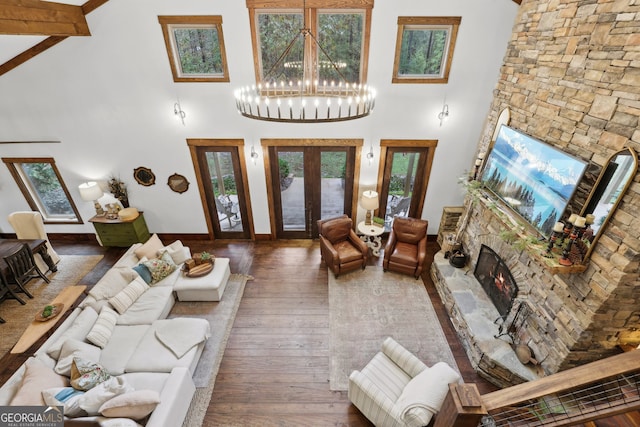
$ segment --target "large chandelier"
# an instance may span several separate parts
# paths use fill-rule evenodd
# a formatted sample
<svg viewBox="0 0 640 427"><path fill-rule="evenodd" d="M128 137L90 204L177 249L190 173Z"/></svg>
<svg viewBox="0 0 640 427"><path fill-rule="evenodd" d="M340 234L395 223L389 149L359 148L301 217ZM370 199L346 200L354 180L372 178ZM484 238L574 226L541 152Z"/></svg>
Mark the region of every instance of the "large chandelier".
<svg viewBox="0 0 640 427"><path fill-rule="evenodd" d="M293 123L313 123L346 121L368 116L375 107L375 90L364 83L348 83L340 69L346 67L346 63L333 61L322 47L305 23L304 28L293 38L284 51L266 74L263 82L239 88L235 92L237 110L242 116L258 120ZM316 75L320 75L317 68L334 69L341 81L314 80L278 81L270 76L289 52L299 37L303 37L303 46L306 47L305 38L310 37L327 59L316 63ZM303 61L291 61L283 63L284 68L300 68L304 70L306 55L303 51Z"/></svg>

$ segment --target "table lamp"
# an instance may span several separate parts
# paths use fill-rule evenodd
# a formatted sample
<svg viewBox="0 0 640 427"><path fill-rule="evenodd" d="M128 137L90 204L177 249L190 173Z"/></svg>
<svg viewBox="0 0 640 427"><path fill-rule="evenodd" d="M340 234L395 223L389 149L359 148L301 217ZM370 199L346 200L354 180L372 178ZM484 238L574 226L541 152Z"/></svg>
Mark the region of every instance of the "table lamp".
<svg viewBox="0 0 640 427"><path fill-rule="evenodd" d="M93 201L97 216L101 216L105 214L105 212L102 207L98 201L104 194L102 190L99 185L95 182L92 181L81 184L79 187L78 186L81 198L85 201Z"/></svg>
<svg viewBox="0 0 640 427"><path fill-rule="evenodd" d="M379 201L378 192L371 190L367 191L364 191L362 195L361 202L361 206L366 210L365 225L372 225L372 211L379 207Z"/></svg>

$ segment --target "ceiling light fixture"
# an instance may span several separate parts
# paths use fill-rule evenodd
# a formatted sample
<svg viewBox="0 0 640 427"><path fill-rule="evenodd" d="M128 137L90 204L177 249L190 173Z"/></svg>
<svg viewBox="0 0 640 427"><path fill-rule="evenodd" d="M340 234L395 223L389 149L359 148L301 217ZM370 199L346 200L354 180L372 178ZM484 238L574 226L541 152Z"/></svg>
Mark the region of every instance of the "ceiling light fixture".
<svg viewBox="0 0 640 427"><path fill-rule="evenodd" d="M346 67L346 63L333 61L306 24L306 0L303 4L304 26L293 38L279 57L264 76L262 82L240 88L235 91L236 105L238 112L245 117L258 120L291 123L311 123L336 122L356 119L368 116L375 107L376 90L366 84L360 83L348 83L340 69ZM314 80L282 81L278 82L272 75L277 66L281 63L301 36L303 40L303 60L284 62L282 67L306 69L307 47L306 39L310 36L318 49L328 60L317 61ZM340 81L317 80L321 68L332 69L339 75Z"/></svg>

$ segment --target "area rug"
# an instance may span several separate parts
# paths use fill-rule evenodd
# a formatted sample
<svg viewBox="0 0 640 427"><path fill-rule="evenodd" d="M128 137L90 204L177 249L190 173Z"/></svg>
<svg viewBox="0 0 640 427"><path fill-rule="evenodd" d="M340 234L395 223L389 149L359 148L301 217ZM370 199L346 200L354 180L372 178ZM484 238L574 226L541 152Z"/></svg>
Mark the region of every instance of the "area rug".
<svg viewBox="0 0 640 427"><path fill-rule="evenodd" d="M340 276L336 279L333 273L329 271L330 351L330 389L335 391L348 390L348 378L351 372L363 368L380 349L385 338L389 335L429 366L443 360L458 371L458 368L422 280L391 272L383 272L381 267L369 266L363 271L356 271Z"/></svg>
<svg viewBox="0 0 640 427"><path fill-rule="evenodd" d="M18 294L27 304L22 306L17 300L7 299L0 304L0 317L5 319L6 323L0 325L0 356L4 355L11 350L27 327L34 319L36 315L46 305L53 300L64 287L81 284L81 279L92 270L103 257L102 255L92 255L88 256L76 255L62 255L59 263L57 272L46 274L51 281L48 285L43 279L32 280L25 286L35 298L31 299L24 294Z"/></svg>
<svg viewBox="0 0 640 427"><path fill-rule="evenodd" d="M211 336L207 341L202 355L196 368L193 378L197 388L186 419L182 425L187 427L201 426L212 395L217 374L243 293L247 281L253 278L251 276L240 274L231 274L220 302L177 302L173 308L169 317L195 317L208 319L211 326Z"/></svg>

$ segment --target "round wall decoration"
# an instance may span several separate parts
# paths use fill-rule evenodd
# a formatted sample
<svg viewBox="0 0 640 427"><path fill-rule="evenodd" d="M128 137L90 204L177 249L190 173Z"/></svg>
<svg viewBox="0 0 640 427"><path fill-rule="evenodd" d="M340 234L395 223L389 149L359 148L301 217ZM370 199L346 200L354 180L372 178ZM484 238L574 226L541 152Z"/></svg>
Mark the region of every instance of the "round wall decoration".
<svg viewBox="0 0 640 427"><path fill-rule="evenodd" d="M134 169L133 175L136 181L141 185L146 186L150 186L154 184L156 178L154 173L149 168L143 167L139 167Z"/></svg>
<svg viewBox="0 0 640 427"><path fill-rule="evenodd" d="M178 193L183 193L187 191L190 184L186 178L179 174L175 173L168 178L167 185L174 191Z"/></svg>

